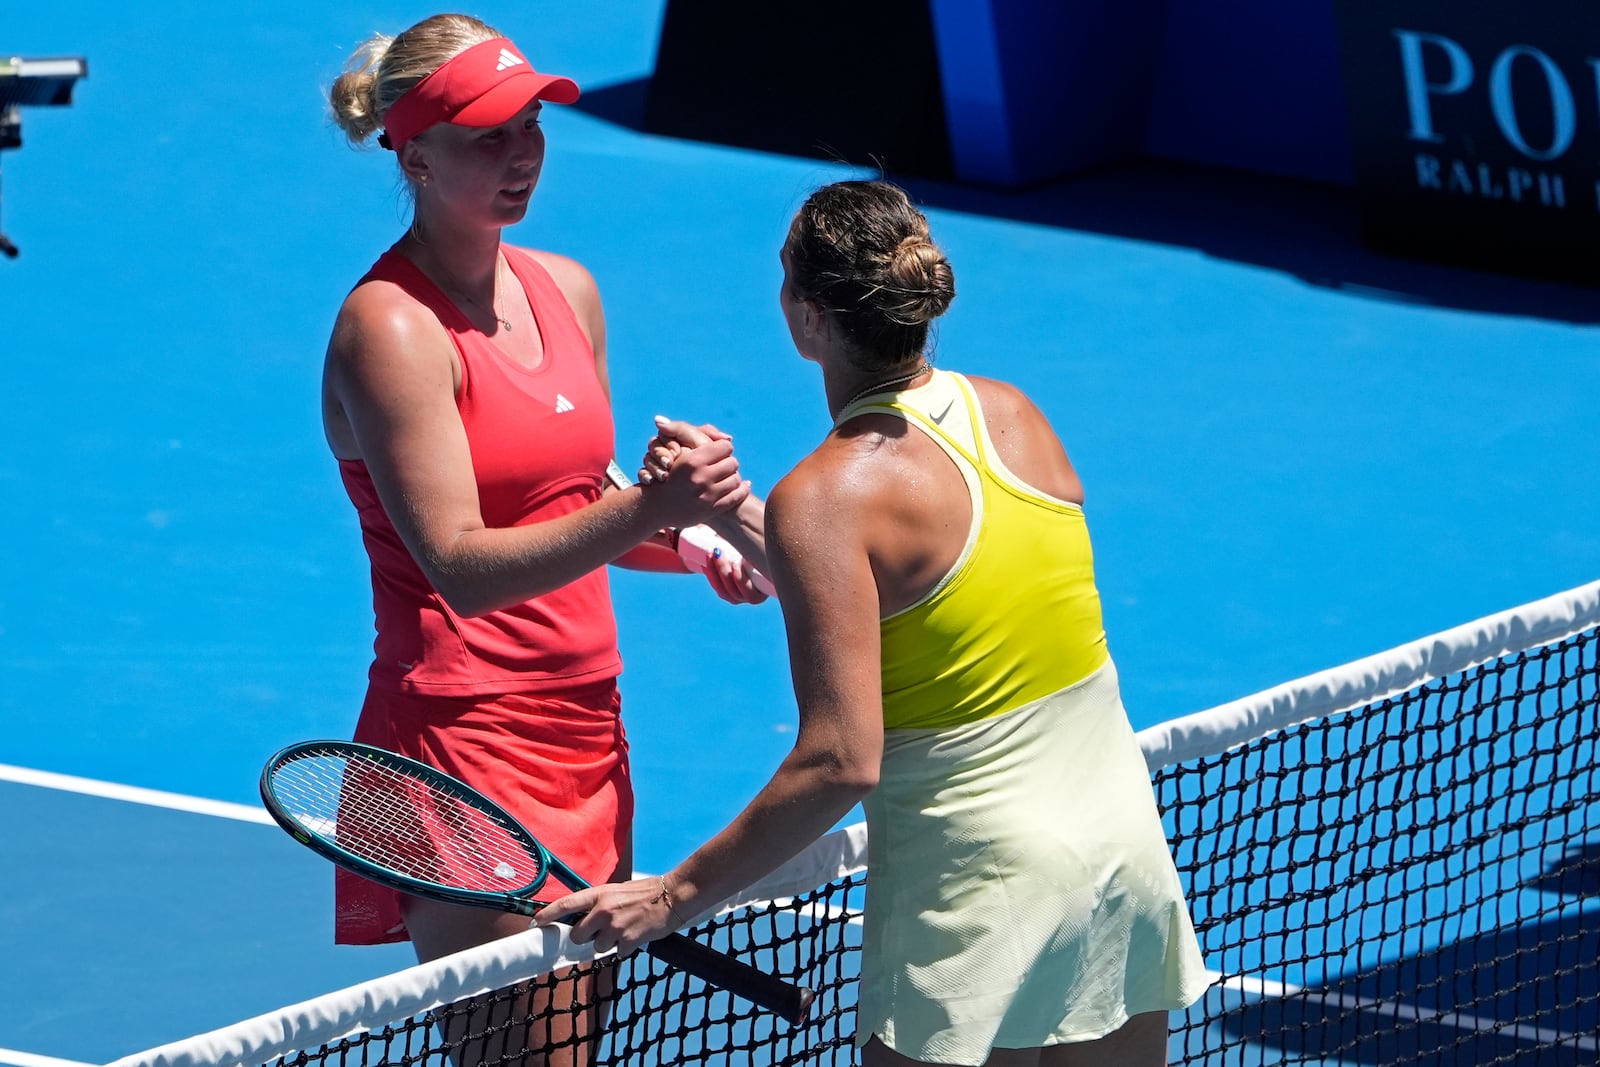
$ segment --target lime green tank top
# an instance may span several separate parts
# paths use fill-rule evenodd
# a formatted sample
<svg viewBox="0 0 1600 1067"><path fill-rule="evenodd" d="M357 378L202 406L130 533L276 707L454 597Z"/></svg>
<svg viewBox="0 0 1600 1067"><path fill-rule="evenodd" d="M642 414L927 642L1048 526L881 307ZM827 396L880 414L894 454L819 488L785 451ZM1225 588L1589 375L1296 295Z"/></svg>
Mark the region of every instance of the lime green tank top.
<svg viewBox="0 0 1600 1067"><path fill-rule="evenodd" d="M962 470L973 500L973 520L965 548L950 572L919 602L881 621L884 725L891 729L937 729L984 720L1047 696L1087 678L1107 662L1108 656L1085 516L1080 506L1045 495L1019 481L995 454L972 386L960 375L936 370L930 383L887 400L867 399L842 411L839 422L869 410L896 413L930 433Z"/></svg>

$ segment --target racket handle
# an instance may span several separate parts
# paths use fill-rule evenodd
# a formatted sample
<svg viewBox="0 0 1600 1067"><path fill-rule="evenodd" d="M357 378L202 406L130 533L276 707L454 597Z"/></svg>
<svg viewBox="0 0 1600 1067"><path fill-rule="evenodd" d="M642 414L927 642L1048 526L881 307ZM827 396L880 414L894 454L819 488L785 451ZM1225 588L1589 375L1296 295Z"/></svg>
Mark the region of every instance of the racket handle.
<svg viewBox="0 0 1600 1067"><path fill-rule="evenodd" d="M704 574L713 558L726 558L737 564L744 560L739 551L708 526L702 524L681 528L678 532L677 549L680 558L691 570ZM776 591L769 578L759 570L752 567L750 571L753 583L761 592L770 597L776 596Z"/></svg>
<svg viewBox="0 0 1600 1067"><path fill-rule="evenodd" d="M689 973L772 1012L792 1024L802 1023L808 1014L814 995L812 990L794 985L731 957L682 934L675 933L645 945L646 951L663 962Z"/></svg>
<svg viewBox="0 0 1600 1067"><path fill-rule="evenodd" d="M605 478L615 489L625 489L631 487L635 482L625 473L617 462L613 459L608 461Z"/></svg>

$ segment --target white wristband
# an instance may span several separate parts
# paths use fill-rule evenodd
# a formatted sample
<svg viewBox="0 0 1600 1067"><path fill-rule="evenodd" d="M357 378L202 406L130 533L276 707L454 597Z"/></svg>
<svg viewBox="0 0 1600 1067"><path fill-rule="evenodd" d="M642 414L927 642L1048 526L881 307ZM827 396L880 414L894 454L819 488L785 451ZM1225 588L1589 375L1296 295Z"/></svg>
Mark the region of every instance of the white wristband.
<svg viewBox="0 0 1600 1067"><path fill-rule="evenodd" d="M677 551L680 558L690 570L705 574L714 559L726 559L736 566L743 562L742 554L707 525L700 524L682 528L678 531ZM775 595L775 591L769 579L757 569L751 568L752 581L762 592L769 596Z"/></svg>

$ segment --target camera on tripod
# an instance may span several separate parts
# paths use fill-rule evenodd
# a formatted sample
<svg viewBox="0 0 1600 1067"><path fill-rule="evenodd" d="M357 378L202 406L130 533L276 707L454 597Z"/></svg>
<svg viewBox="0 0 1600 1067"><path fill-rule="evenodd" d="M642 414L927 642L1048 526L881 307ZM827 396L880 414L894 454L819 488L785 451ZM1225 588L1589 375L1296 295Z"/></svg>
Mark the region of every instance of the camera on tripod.
<svg viewBox="0 0 1600 1067"><path fill-rule="evenodd" d="M22 144L22 107L27 106L64 106L70 104L75 83L87 75L87 61L79 57L34 58L0 57L0 151L20 148ZM0 253L14 259L19 249L0 232Z"/></svg>

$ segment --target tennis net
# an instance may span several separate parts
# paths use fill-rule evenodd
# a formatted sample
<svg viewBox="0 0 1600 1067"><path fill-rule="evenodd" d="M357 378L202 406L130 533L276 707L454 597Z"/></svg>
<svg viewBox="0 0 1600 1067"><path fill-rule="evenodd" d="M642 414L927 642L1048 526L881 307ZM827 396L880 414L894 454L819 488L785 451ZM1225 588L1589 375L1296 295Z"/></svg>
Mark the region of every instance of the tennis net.
<svg viewBox="0 0 1600 1067"><path fill-rule="evenodd" d="M1594 825L1600 760L1600 581L1140 733L1213 982L1205 998L1173 1023L1172 1060L1186 1064L1592 1064L1600 1061L1600 827ZM709 944L818 991L811 1017L794 1027L641 955L595 960L554 930L535 931L121 1061L115 1067L189 1067L201 1064L338 1065L523 1063L563 1046L579 1008L551 971L573 967L610 989L594 1062L609 1065L845 1065L859 1061L852 1040L867 841L860 826L836 832L689 931ZM534 1013L507 1010L532 999L549 1005Z"/></svg>

